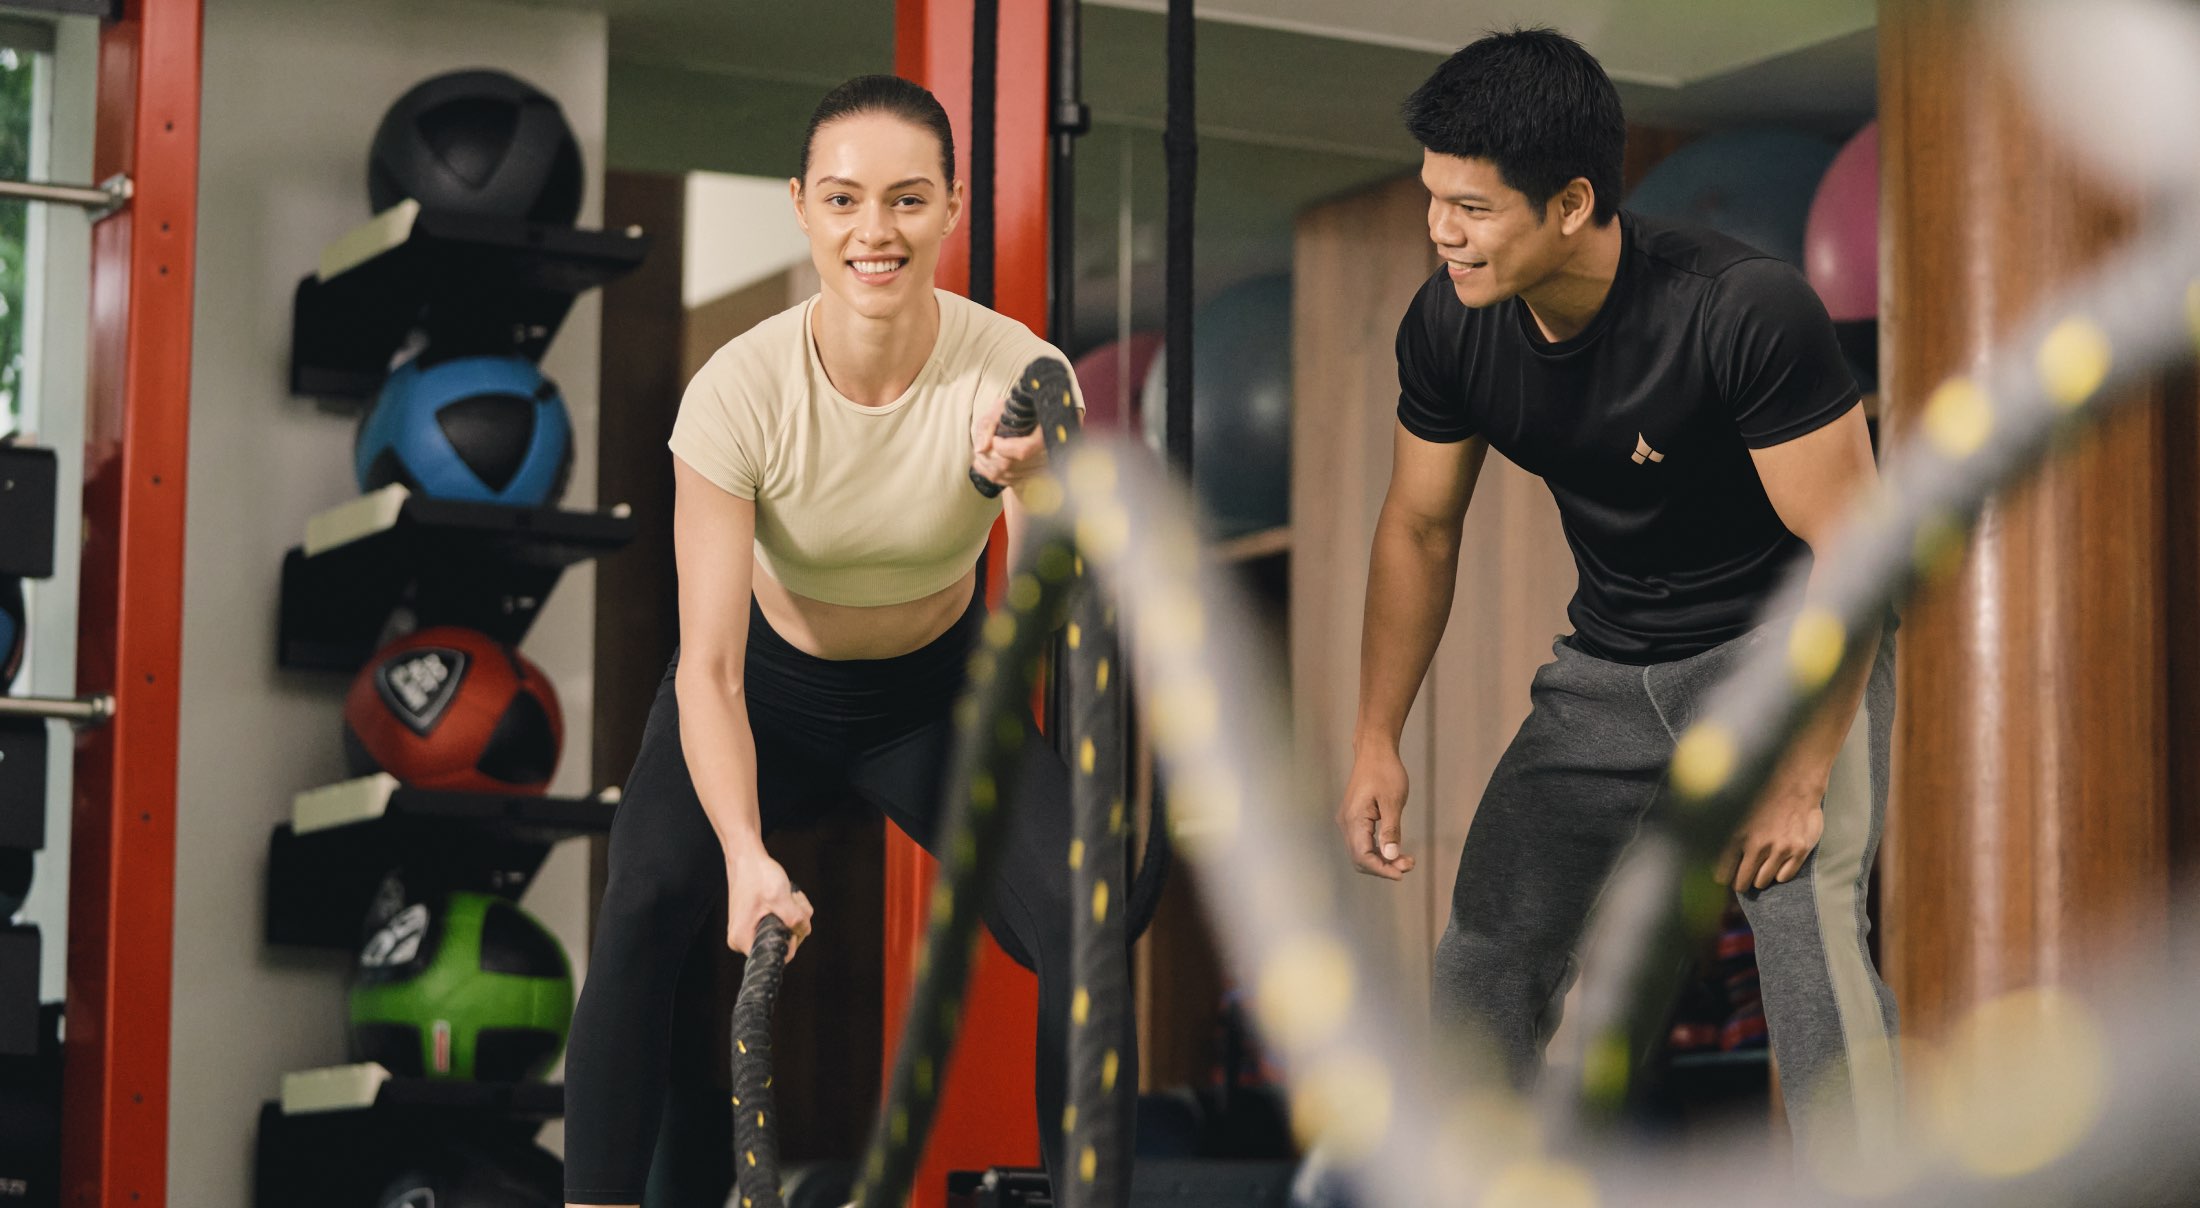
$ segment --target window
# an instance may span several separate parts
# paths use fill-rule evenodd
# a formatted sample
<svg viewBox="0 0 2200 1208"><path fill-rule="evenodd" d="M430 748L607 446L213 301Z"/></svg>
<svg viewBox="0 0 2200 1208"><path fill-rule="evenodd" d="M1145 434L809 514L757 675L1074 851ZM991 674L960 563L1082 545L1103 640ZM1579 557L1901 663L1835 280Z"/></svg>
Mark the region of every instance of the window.
<svg viewBox="0 0 2200 1208"><path fill-rule="evenodd" d="M24 412L26 337L25 285L30 247L29 202L0 199L0 433L19 430ZM23 180L33 178L35 156L34 136L41 113L39 50L21 48L24 38L8 36L17 32L12 26L0 28L0 179Z"/></svg>
<svg viewBox="0 0 2200 1208"><path fill-rule="evenodd" d="M75 690L76 608L81 519L84 407L89 306L90 217L76 207L0 199L0 435L16 433L57 453L59 474L54 576L24 585L29 620L24 663L15 691L42 696L71 696ZM0 178L81 183L91 178L99 22L90 16L0 13ZM41 998L60 999L63 990L71 772L66 731L49 728L46 848L36 856L36 872L21 917L44 932Z"/></svg>

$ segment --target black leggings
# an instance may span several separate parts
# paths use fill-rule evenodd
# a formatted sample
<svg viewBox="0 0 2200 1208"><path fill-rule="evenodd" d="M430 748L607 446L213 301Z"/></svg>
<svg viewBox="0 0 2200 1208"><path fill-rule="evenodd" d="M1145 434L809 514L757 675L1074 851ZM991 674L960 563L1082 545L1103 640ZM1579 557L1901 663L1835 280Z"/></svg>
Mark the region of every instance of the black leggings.
<svg viewBox="0 0 2200 1208"><path fill-rule="evenodd" d="M700 929L722 914L727 890L722 849L692 786L680 743L673 670L667 669L610 834L608 881L598 917L586 981L574 1016L566 1067L566 1200L573 1203L626 1204L642 1200L667 1090L673 1007L683 965ZM977 599L946 635L909 654L882 660L824 660L792 648L752 606L744 688L757 754L762 829L800 824L807 806L830 795L851 793L875 806L908 836L932 851L954 736L950 714L985 613ZM986 917L989 928L1010 956L1039 975L1037 1097L1043 1149L1050 1169L1059 1170L1072 969L1067 856L1070 833L1068 773L1049 742L1028 742L1010 803L1019 817ZM1134 1033L1121 1041L1127 1068L1137 1069Z"/></svg>

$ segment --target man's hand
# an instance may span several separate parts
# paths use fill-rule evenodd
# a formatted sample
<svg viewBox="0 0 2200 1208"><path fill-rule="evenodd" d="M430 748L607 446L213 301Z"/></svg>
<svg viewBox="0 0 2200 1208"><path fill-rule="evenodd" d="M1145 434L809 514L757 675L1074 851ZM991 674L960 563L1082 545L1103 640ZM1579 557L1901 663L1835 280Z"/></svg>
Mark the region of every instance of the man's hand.
<svg viewBox="0 0 2200 1208"><path fill-rule="evenodd" d="M1400 844L1402 816L1409 790L1408 774L1394 747L1372 746L1358 753L1336 821L1355 869L1365 874L1399 881L1415 866L1413 857L1403 854Z"/></svg>
<svg viewBox="0 0 2200 1208"><path fill-rule="evenodd" d="M1758 890L1793 879L1822 837L1824 780L1776 780L1722 853L1714 869L1714 879L1739 891Z"/></svg>
<svg viewBox="0 0 2200 1208"><path fill-rule="evenodd" d="M791 932L786 959L791 960L811 931L813 910L807 896L793 887L782 867L759 845L751 849L727 855L728 898L728 947L746 956L755 938L758 922L766 914L776 914Z"/></svg>
<svg viewBox="0 0 2200 1208"><path fill-rule="evenodd" d="M1047 459L1044 437L1036 431L1021 437L1001 437L995 432L1007 400L1005 397L974 415L971 431L972 470L987 480L1008 488L1016 488L1045 468Z"/></svg>

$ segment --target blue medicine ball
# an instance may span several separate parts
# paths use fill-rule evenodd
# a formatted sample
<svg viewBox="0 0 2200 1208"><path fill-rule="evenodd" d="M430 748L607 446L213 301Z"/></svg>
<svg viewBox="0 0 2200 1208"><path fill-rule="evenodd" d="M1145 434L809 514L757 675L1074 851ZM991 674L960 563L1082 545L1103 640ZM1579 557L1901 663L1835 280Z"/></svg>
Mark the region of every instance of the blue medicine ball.
<svg viewBox="0 0 2200 1208"><path fill-rule="evenodd" d="M24 596L20 580L10 576L0 576L0 693L12 687L23 661L27 622Z"/></svg>
<svg viewBox="0 0 2200 1208"><path fill-rule="evenodd" d="M417 494L436 499L530 507L552 504L563 494L572 454L570 422L559 389L529 361L516 357L463 357L424 366L412 361L393 372L361 424L355 447L355 472L363 491L399 482Z"/></svg>

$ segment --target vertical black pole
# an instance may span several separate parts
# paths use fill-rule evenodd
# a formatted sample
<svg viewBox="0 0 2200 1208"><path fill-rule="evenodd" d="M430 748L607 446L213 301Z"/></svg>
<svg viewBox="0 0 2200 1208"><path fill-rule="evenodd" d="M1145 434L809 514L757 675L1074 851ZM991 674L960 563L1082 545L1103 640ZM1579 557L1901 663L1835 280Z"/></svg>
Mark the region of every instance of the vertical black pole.
<svg viewBox="0 0 2200 1208"><path fill-rule="evenodd" d="M1076 140L1089 130L1089 113L1081 98L1081 0L1054 0L1050 24L1052 100L1050 119L1051 136L1049 316L1047 338L1066 352L1074 352L1076 199L1074 165Z"/></svg>
<svg viewBox="0 0 2200 1208"><path fill-rule="evenodd" d="M995 304L995 264L994 205L996 149L999 0L974 0L973 16L970 141L971 178L966 191L970 229L969 278L968 297L989 308Z"/></svg>
<svg viewBox="0 0 2200 1208"><path fill-rule="evenodd" d="M1195 109L1194 20L1192 0L1169 0L1167 16L1167 110L1164 144L1168 175L1165 303L1166 409L1165 452L1170 464L1189 480L1193 470L1193 236L1197 149Z"/></svg>
<svg viewBox="0 0 2200 1208"><path fill-rule="evenodd" d="M1052 0L1050 16L1050 99L1049 128L1051 136L1048 301L1047 339L1065 352L1074 356L1076 203L1074 163L1077 138L1089 130L1089 116L1081 98L1081 6L1079 0ZM1058 643L1051 654L1047 707L1050 720L1071 717L1066 671L1068 667ZM1067 726L1049 722L1058 748L1066 757L1070 740Z"/></svg>

